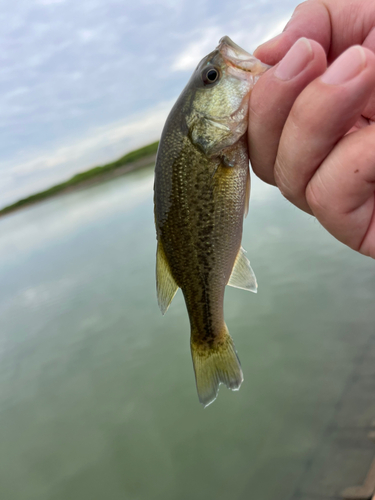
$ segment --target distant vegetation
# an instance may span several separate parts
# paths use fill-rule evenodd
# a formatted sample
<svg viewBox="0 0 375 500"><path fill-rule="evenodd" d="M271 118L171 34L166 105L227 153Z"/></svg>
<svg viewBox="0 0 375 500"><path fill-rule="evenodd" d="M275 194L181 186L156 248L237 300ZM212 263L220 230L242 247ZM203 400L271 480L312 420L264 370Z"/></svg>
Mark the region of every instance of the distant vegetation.
<svg viewBox="0 0 375 500"><path fill-rule="evenodd" d="M114 162L99 166L93 168L75 175L65 182L58 184L46 190L37 193L21 200L0 210L0 216L15 210L23 206L31 204L57 194L67 189L80 184L89 183L88 181L100 180L100 176L107 177L105 174L109 174L122 167L132 164L141 164L140 160L150 157L156 154L159 142L158 141L131 152L123 156Z"/></svg>

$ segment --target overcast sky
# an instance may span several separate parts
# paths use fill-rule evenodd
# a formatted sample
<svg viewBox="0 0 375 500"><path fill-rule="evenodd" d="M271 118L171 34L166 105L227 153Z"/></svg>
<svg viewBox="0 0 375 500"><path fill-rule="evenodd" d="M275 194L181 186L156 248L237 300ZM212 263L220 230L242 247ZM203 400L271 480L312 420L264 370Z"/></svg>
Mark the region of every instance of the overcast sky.
<svg viewBox="0 0 375 500"><path fill-rule="evenodd" d="M228 35L248 51L253 51L257 45L281 31L299 1L294 0L84 0L0 0L0 207L68 178L74 173L111 160L137 147L158 139L167 113L200 59L214 48L223 35Z"/></svg>

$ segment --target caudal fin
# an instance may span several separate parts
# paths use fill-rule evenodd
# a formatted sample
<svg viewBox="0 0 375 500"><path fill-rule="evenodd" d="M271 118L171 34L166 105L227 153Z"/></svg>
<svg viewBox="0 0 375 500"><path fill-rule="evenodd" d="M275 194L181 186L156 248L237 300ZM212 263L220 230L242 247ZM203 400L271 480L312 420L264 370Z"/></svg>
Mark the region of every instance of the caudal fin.
<svg viewBox="0 0 375 500"><path fill-rule="evenodd" d="M193 362L195 373L196 383L199 400L205 407L212 403L216 399L218 392L220 383L226 384L227 388L235 391L239 389L243 380L243 374L238 356L232 339L225 326L225 334L222 342L212 347L205 344L194 342L194 335L192 335L191 349Z"/></svg>

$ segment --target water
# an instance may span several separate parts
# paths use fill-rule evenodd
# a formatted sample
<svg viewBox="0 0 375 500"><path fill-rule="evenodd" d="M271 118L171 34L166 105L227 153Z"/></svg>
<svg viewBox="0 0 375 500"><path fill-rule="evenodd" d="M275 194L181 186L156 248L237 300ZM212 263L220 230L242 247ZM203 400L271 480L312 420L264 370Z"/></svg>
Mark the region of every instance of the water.
<svg viewBox="0 0 375 500"><path fill-rule="evenodd" d="M107 183L47 201L0 219L0 498L6 500L149 500L234 499L251 498L288 500L321 439L330 439L326 431L334 416L335 408L355 367L375 329L375 267L373 261L356 254L334 240L314 219L299 211L282 198L278 191L255 180L243 241L260 284L257 296L234 288L226 291L225 315L242 363L246 381L237 394L221 387L218 400L205 410L198 404L189 349L189 325L182 297L178 292L165 318L158 311L155 295L154 268L156 244L152 210L152 170L147 169Z"/></svg>

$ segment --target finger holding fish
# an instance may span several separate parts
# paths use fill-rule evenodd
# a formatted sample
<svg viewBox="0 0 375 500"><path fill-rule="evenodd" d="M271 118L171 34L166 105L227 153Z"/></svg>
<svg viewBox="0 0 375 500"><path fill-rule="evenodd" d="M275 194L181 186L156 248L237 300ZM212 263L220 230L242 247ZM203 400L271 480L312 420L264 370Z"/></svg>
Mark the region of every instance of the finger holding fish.
<svg viewBox="0 0 375 500"><path fill-rule="evenodd" d="M316 42L301 37L292 47L283 60L264 74L253 90L250 96L249 113L249 125L248 132L250 160L254 172L264 181L270 184L276 185L274 174L274 167L282 131L296 99L306 86L326 70L326 58L323 48Z"/></svg>

